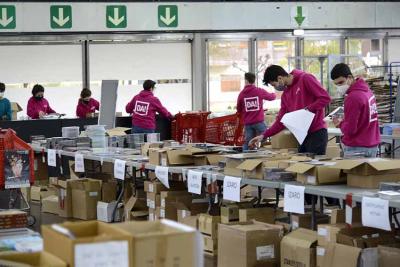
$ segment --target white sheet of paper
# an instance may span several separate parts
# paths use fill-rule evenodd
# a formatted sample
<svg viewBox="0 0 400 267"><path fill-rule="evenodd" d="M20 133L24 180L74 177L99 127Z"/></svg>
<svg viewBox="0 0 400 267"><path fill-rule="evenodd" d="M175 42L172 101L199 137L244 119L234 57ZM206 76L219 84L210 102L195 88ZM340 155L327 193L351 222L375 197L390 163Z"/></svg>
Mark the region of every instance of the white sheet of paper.
<svg viewBox="0 0 400 267"><path fill-rule="evenodd" d="M117 179L124 180L125 178L125 171L126 161L121 160L117 159L114 162L114 177Z"/></svg>
<svg viewBox="0 0 400 267"><path fill-rule="evenodd" d="M239 202L240 202L240 188L241 178L229 176L225 176L224 178L223 185L223 199L228 200Z"/></svg>
<svg viewBox="0 0 400 267"><path fill-rule="evenodd" d="M203 172L189 170L187 176L188 192L201 195L202 180Z"/></svg>
<svg viewBox="0 0 400 267"><path fill-rule="evenodd" d="M304 193L305 187L303 186L298 186L286 184L284 190L284 211L287 212L297 213L300 214L304 214Z"/></svg>
<svg viewBox="0 0 400 267"><path fill-rule="evenodd" d="M75 172L85 172L84 159L82 154L77 153L76 155L75 153Z"/></svg>
<svg viewBox="0 0 400 267"><path fill-rule="evenodd" d="M377 228L385 230L390 231L391 229L389 214L389 201L384 199L367 197L363 197L362 202L362 222L363 226Z"/></svg>
<svg viewBox="0 0 400 267"><path fill-rule="evenodd" d="M128 241L113 241L109 242L103 242L93 243L79 244L75 245L75 267L86 267L92 266L113 267L117 266L122 267L129 267L129 256Z"/></svg>
<svg viewBox="0 0 400 267"><path fill-rule="evenodd" d="M303 143L308 133L308 131L315 116L315 114L311 112L304 109L303 109L287 113L282 117L281 121L289 131L293 133L300 145Z"/></svg>
<svg viewBox="0 0 400 267"><path fill-rule="evenodd" d="M169 168L167 167L160 166L156 166L155 170L155 174L158 179L159 179L162 184L168 188L170 188L169 183L168 174Z"/></svg>
<svg viewBox="0 0 400 267"><path fill-rule="evenodd" d="M47 158L48 166L54 167L58 166L56 164L56 154L57 156L56 150L52 149L48 149L47 152Z"/></svg>
<svg viewBox="0 0 400 267"><path fill-rule="evenodd" d="M347 205L345 207L345 223L349 224L350 226L352 223L352 207L351 207Z"/></svg>

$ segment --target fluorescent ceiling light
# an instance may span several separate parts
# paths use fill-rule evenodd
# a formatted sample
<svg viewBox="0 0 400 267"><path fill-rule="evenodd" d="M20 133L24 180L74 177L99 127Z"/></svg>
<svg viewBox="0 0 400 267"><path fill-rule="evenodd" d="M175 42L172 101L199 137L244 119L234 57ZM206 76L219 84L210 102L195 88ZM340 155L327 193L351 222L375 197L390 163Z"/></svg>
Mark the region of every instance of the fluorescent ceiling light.
<svg viewBox="0 0 400 267"><path fill-rule="evenodd" d="M303 29L296 29L293 31L293 35L296 36L303 36L305 32Z"/></svg>

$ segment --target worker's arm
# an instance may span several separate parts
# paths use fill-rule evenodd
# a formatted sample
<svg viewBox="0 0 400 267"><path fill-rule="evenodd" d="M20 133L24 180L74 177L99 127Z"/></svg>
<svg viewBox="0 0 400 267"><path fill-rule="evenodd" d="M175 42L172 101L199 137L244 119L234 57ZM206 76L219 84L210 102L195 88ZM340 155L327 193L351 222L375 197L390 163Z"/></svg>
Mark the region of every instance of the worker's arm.
<svg viewBox="0 0 400 267"><path fill-rule="evenodd" d="M173 118L172 114L161 104L160 100L156 97L154 97L154 99L153 103L155 106L157 112L161 115L166 118L171 119Z"/></svg>
<svg viewBox="0 0 400 267"><path fill-rule="evenodd" d="M275 135L285 129L285 127L281 122L282 117L287 113L287 109L286 102L285 98L282 98L281 101L281 107L279 112L277 116L273 125L264 132L264 138L270 137Z"/></svg>
<svg viewBox="0 0 400 267"><path fill-rule="evenodd" d="M9 102L7 98L6 107L6 118L7 120L11 120L12 116L12 112L10 100Z"/></svg>
<svg viewBox="0 0 400 267"><path fill-rule="evenodd" d="M320 83L313 75L309 74L304 74L304 76L303 80L306 91L313 95L315 99L315 101L310 105L306 107L310 112L315 113L319 110L320 110L328 106L331 101L331 99L327 91L327 90L324 89Z"/></svg>
<svg viewBox="0 0 400 267"><path fill-rule="evenodd" d="M128 114L132 114L133 112L135 100L135 96L126 106L126 111Z"/></svg>
<svg viewBox="0 0 400 267"><path fill-rule="evenodd" d="M276 94L274 93L270 93L267 91L261 88L258 88L261 96L263 100L272 101L276 99Z"/></svg>

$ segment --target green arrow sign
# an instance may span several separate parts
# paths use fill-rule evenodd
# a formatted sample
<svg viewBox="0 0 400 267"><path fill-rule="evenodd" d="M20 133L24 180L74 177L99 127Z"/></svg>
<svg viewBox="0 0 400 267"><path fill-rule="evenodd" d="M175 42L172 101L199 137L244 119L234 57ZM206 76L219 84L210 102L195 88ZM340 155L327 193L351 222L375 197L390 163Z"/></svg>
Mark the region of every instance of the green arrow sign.
<svg viewBox="0 0 400 267"><path fill-rule="evenodd" d="M159 27L170 27L170 28L174 27L178 27L178 7L175 5L162 5L158 6L158 23Z"/></svg>
<svg viewBox="0 0 400 267"><path fill-rule="evenodd" d="M72 7L69 5L55 5L50 7L50 24L52 29L68 29L72 28Z"/></svg>
<svg viewBox="0 0 400 267"><path fill-rule="evenodd" d="M16 11L15 6L6 5L2 5L1 7L0 5L0 30L3 29L15 29L16 27Z"/></svg>
<svg viewBox="0 0 400 267"><path fill-rule="evenodd" d="M109 28L126 28L127 26L127 11L126 6L122 5L114 5L110 6L106 6L106 27Z"/></svg>
<svg viewBox="0 0 400 267"><path fill-rule="evenodd" d="M302 6L297 6L297 14L295 18L294 18L296 21L299 27L300 27L306 18L306 17L303 16L303 11Z"/></svg>

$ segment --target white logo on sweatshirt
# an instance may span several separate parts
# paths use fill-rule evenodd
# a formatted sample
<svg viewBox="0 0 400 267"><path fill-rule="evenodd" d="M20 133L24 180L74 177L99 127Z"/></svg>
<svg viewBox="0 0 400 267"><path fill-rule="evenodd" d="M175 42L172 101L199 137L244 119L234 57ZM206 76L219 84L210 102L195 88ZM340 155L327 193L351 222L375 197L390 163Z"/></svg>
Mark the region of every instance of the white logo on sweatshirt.
<svg viewBox="0 0 400 267"><path fill-rule="evenodd" d="M149 104L148 102L136 101L135 106L134 113L142 116L146 116L148 113Z"/></svg>
<svg viewBox="0 0 400 267"><path fill-rule="evenodd" d="M375 96L373 96L369 98L369 121L370 123L378 120L378 111Z"/></svg>
<svg viewBox="0 0 400 267"><path fill-rule="evenodd" d="M250 97L248 98L244 98L244 100L245 108L246 112L258 111L260 109L259 105L259 101L258 97Z"/></svg>

